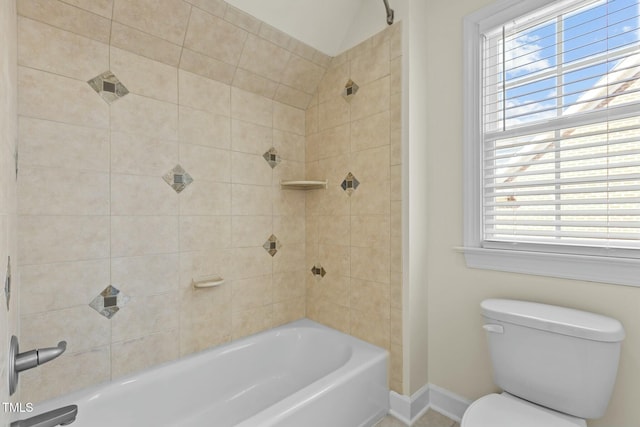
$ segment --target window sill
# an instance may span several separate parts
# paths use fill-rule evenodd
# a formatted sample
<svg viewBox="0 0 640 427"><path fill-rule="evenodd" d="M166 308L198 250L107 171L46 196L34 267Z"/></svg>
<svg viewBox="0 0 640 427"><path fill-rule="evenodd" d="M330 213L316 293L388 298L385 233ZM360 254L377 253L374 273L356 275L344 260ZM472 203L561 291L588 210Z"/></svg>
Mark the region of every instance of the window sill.
<svg viewBox="0 0 640 427"><path fill-rule="evenodd" d="M464 247L455 249L460 252L464 253L467 266L471 268L476 268L562 278L640 287L640 260L635 259L565 254L554 254L538 252Z"/></svg>

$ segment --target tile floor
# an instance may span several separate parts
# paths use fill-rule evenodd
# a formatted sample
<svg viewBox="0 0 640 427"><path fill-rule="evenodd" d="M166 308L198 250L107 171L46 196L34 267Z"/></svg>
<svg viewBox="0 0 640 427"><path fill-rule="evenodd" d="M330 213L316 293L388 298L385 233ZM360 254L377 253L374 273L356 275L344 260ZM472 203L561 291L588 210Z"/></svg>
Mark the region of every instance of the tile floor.
<svg viewBox="0 0 640 427"><path fill-rule="evenodd" d="M432 410L428 410L412 427L460 427L460 424ZM404 423L389 415L388 415L383 419L374 427L407 427Z"/></svg>

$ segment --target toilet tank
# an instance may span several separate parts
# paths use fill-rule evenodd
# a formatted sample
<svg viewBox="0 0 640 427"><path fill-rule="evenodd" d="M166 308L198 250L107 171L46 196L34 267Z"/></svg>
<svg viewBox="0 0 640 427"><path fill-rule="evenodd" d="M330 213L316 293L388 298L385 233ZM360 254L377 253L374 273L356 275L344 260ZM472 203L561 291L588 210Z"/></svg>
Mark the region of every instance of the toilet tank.
<svg viewBox="0 0 640 427"><path fill-rule="evenodd" d="M625 336L622 323L609 317L573 309L524 301L500 299L487 299L480 304L487 334L495 384L507 392L524 399L560 412L587 419L598 418L604 415L614 387L619 359L621 343Z"/></svg>

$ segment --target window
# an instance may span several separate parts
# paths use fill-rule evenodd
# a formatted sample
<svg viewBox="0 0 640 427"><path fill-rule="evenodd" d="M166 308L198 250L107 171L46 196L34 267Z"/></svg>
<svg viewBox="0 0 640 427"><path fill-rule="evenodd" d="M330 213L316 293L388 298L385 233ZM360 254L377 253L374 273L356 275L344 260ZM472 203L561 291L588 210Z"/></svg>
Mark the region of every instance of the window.
<svg viewBox="0 0 640 427"><path fill-rule="evenodd" d="M640 0L560 1L536 0L500 2L467 17L465 23L465 252L469 266L640 286Z"/></svg>

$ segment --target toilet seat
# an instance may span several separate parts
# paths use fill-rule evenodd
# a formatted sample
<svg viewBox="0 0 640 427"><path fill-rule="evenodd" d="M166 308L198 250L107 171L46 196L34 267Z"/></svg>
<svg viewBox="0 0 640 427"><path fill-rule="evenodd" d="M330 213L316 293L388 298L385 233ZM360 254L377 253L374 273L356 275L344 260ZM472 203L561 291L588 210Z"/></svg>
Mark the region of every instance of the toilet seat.
<svg viewBox="0 0 640 427"><path fill-rule="evenodd" d="M461 422L461 427L542 427L586 427L586 421L542 407L518 398L507 393L493 394L482 397L471 404L465 412Z"/></svg>

